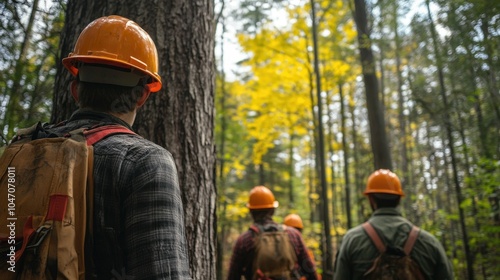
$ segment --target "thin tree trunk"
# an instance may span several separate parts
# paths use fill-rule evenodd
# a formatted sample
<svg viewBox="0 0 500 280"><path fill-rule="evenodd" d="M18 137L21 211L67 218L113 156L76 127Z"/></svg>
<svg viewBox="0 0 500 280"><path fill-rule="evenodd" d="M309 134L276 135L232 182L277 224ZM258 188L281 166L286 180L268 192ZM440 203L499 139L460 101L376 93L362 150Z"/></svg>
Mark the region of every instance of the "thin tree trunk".
<svg viewBox="0 0 500 280"><path fill-rule="evenodd" d="M450 155L453 174L453 178L455 186L461 227L465 254L466 258L468 279L471 280L475 279L473 265L474 263L473 256L470 250L468 232L465 221L465 216L463 208L461 206L463 199L461 188L458 176L458 170L453 138L452 132L451 117L449 113L449 108L444 80L443 67L438 45L437 42L437 37L430 9L430 1L426 0L426 4L430 25L430 29L432 37L433 46L437 64L441 97L443 101L444 111L444 124L446 132L448 146L450 151Z"/></svg>
<svg viewBox="0 0 500 280"><path fill-rule="evenodd" d="M347 227L348 229L352 228L353 223L352 223L351 200L350 190L349 167L349 148L347 143L346 122L346 113L343 89L341 84L339 84L338 87L340 97L341 119L342 144L344 156L343 155L344 165L344 171L345 193L346 197L345 198L345 205L347 221Z"/></svg>
<svg viewBox="0 0 500 280"><path fill-rule="evenodd" d="M408 181L407 183L416 195L418 192L418 177L417 173L413 172L419 164L415 157L420 155L419 149L420 135L420 129L418 128L414 129L415 135L413 138L413 132L411 129L411 123L418 123L417 118L419 117L416 106L411 106L409 109L408 120L409 128L407 133L410 138L409 142L408 155L409 155L408 166L409 170ZM413 89L411 73L412 72L408 71L407 76L408 76L407 81L410 89L410 93L409 100L413 100L411 89ZM413 210L412 206L414 202L411 198L407 198L408 201L406 202L408 209ZM416 215L412 213L406 213L407 215L410 214L408 218L413 221ZM412 64L409 61L408 64Z"/></svg>
<svg viewBox="0 0 500 280"><path fill-rule="evenodd" d="M33 28L39 3L39 0L33 0L32 9L30 15L29 20L25 29L24 37L20 48L20 52L15 65L13 82L8 103L6 107L4 123L3 125L2 132L6 124L8 128L6 138L9 139L13 136L15 127L19 123L21 114L21 106L20 104L22 96L21 82L23 78L29 48L31 39L32 39Z"/></svg>
<svg viewBox="0 0 500 280"><path fill-rule="evenodd" d="M314 158L314 172L310 172L310 178L314 178L311 182L311 191L315 194L319 194L320 191L317 183L320 177L318 151L319 147L318 140L317 121L318 123L317 117L315 113L315 105L316 103L314 95L314 72L307 66L308 75L309 95L311 102L311 117L313 125L313 131L311 131L311 139L313 139L313 146L311 150L313 155L312 158ZM314 221L315 217L317 217L319 222L323 220L322 215L322 204L320 198L320 203L315 203L311 206L315 209L313 211L315 215L311 214L311 221ZM310 56L310 53L307 49L307 65L312 65L312 60ZM320 239L320 244L324 244L324 231L321 232ZM321 255L325 257L324 247L320 246ZM305 40L310 44L309 39L306 32L305 36Z"/></svg>
<svg viewBox="0 0 500 280"><path fill-rule="evenodd" d="M362 65L364 82L370 129L370 136L374 160L374 165L375 169L383 168L392 169L392 162L385 127L384 113L380 107L380 101L378 89L378 83L376 75L374 58L371 46L370 36L367 25L366 5L364 0L354 0L355 9L354 14L358 35L358 46L360 53L360 60Z"/></svg>
<svg viewBox="0 0 500 280"><path fill-rule="evenodd" d="M469 148L467 144L468 143L467 139L465 135L464 120L460 117L459 124L459 133L461 138L462 144L462 151L465 164L465 168L466 178L472 178L471 169L468 152ZM480 257L480 267L483 279L487 279L486 270L484 264L484 258L487 254L485 244L481 241L477 241L478 252ZM478 217L478 212L476 200L477 196L472 194L471 201L472 214L474 217ZM474 228L477 233L481 232L480 218L476 218L474 221ZM472 193L477 194L481 193L476 184L472 183L471 185L467 184L465 185L469 188L477 189ZM456 113L459 114L459 112Z"/></svg>
<svg viewBox="0 0 500 280"><path fill-rule="evenodd" d="M497 125L500 121L500 111L499 107L500 101L500 95L498 87L498 80L496 76L495 65L493 61L494 52L491 47L492 43L489 42L490 38L489 28L489 24L487 19L483 18L481 21L481 30L483 34L483 39L487 57L486 61L489 69L488 73L488 77L486 78L489 89L491 100L492 98L492 103L497 119Z"/></svg>
<svg viewBox="0 0 500 280"><path fill-rule="evenodd" d="M317 29L315 2L314 0L310 0L311 5L312 21L313 44L314 56L314 67L316 79L317 102L318 114L318 146L319 166L322 195L323 207L322 211L323 213L323 230L325 238L325 242L324 246L326 246L323 257L323 279L328 280L333 279L333 262L332 245L330 233L330 225L328 195L326 176L325 156L324 149L324 135L322 118L323 114L322 111L321 88L321 78L319 70L319 56L318 52Z"/></svg>
<svg viewBox="0 0 500 280"><path fill-rule="evenodd" d="M289 177L290 175L289 184L289 208L293 208L295 207L294 194L294 186L293 182L294 174L294 159L293 161L294 153L294 146L293 141L294 143L294 137L293 126L289 128L290 141L289 146Z"/></svg>
<svg viewBox="0 0 500 280"><path fill-rule="evenodd" d="M357 125L355 111L355 105L354 99L355 91L353 88L350 92L348 105L351 116L352 126L351 130L351 134L353 146L353 160L354 180L354 184L356 187L356 203L358 206L358 223L364 222L364 206L363 202L364 198L362 194L364 190L363 186L360 182L361 180L359 172L359 159L358 155L359 153L357 131Z"/></svg>
<svg viewBox="0 0 500 280"><path fill-rule="evenodd" d="M396 48L395 47L396 65L397 82L398 102L398 122L400 126L399 132L400 148L401 170L402 172L401 177L406 195L405 211L407 216L411 219L411 216L413 212L411 208L412 198L415 192L409 181L408 159L407 142L407 131L406 126L407 120L404 114L405 108L405 102L402 89L403 81L401 70L401 40L399 36L398 9L398 5L396 1L393 5L394 9L393 14L393 21L394 37Z"/></svg>
<svg viewBox="0 0 500 280"><path fill-rule="evenodd" d="M338 195L336 193L336 187L337 189L336 180L336 166L334 161L330 159L331 167L330 166L331 170L330 169L331 174L330 177L332 181L330 185L330 188L333 195L332 204L332 219L333 229L335 236L338 236L337 227L338 226L343 226L338 222L339 218L342 214L342 208L344 208L340 205L342 202L342 196L340 196L340 200L337 199Z"/></svg>
<svg viewBox="0 0 500 280"><path fill-rule="evenodd" d="M437 162L435 166L444 166L442 172L444 175L446 189L443 189L442 191L447 199L447 203L446 204L445 209L448 214L454 214L453 206L459 207L457 202L453 203L452 197L453 187L452 180L449 173L448 168L450 164L445 152L444 147L442 151L443 153L443 157L444 165ZM456 230L457 226L455 221L451 221L450 226L451 244L452 248L452 254L453 258L457 258L457 250L456 241L458 237L456 235ZM446 143L446 138L444 134L445 133L441 133L442 144Z"/></svg>
<svg viewBox="0 0 500 280"><path fill-rule="evenodd" d="M265 185L266 183L265 174L265 170L263 162L262 164L261 162L258 166L259 174L258 172L259 176L259 183L257 184L261 185ZM263 158L262 161L264 160Z"/></svg>
<svg viewBox="0 0 500 280"><path fill-rule="evenodd" d="M312 163L315 162L315 149L316 145L311 142L310 143L310 160L308 166L308 173L309 191L308 198L309 196L310 212L310 220L313 225L316 220L317 215L319 211L318 212L316 201L317 200L313 199L313 195L317 195L317 191L315 187L316 183L315 184L316 178L314 172L316 165ZM315 131L311 131L310 134L311 139L315 139L314 132Z"/></svg>
<svg viewBox="0 0 500 280"><path fill-rule="evenodd" d="M343 195L338 195L339 191L337 189L336 179L341 177L338 170L340 170L340 161L336 163L332 161L331 171L332 173L331 177L334 182L332 182L331 187L333 196L332 203L332 214L333 234L334 240L332 240L333 252L336 254L341 243L341 236L338 228L345 228L345 224L341 223L341 219L344 215L345 205L345 200Z"/></svg>
<svg viewBox="0 0 500 280"><path fill-rule="evenodd" d="M338 207L342 202L342 196L337 196L336 185L336 170L335 161L332 155L329 159L331 171L330 178L330 187L332 194L332 220L333 230L336 237L336 241L339 242L337 227L338 226L338 217L342 215L342 207ZM327 129L328 127L327 140L328 154L333 155L335 154L334 147L335 140L333 128L333 122L331 109L331 105L329 101L333 99L333 96L327 96L325 105L327 113Z"/></svg>

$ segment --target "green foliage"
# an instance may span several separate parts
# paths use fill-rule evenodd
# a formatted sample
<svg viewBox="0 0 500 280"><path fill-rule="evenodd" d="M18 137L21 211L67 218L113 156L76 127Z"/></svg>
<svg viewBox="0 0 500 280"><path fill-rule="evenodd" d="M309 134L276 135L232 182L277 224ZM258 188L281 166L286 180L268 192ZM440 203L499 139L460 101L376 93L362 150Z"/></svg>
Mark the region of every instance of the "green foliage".
<svg viewBox="0 0 500 280"><path fill-rule="evenodd" d="M272 12L279 8L284 1L285 0L241 0L239 7L235 12L234 17L240 22L242 22L242 26L241 31L246 32L251 34L255 34L261 26L272 19Z"/></svg>
<svg viewBox="0 0 500 280"><path fill-rule="evenodd" d="M32 11L33 1L25 1L21 4L16 1L6 1L0 8L2 12L0 31L0 89L0 113L0 132L6 139L10 139L17 128L29 126L39 121L49 121L52 105L52 96L55 73L55 67L58 55L59 36L63 26L64 18L63 7L55 3L51 6L41 5L37 8L31 33L27 33L28 20Z"/></svg>

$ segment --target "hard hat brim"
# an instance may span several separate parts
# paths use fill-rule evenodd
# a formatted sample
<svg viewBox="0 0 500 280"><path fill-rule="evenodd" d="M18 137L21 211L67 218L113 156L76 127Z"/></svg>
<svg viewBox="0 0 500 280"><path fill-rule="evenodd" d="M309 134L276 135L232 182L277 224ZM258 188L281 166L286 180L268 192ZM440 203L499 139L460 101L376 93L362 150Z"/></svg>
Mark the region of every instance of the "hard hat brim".
<svg viewBox="0 0 500 280"><path fill-rule="evenodd" d="M391 194L400 196L404 196L406 195L402 192L395 191L389 190L368 190L370 191L366 191L362 193L366 196L370 194Z"/></svg>
<svg viewBox="0 0 500 280"><path fill-rule="evenodd" d="M63 64L73 76L77 76L79 71L77 67L78 62L97 64L107 65L119 67L128 69L132 68L143 73L152 78L152 82L148 83L149 90L152 92L156 92L160 90L162 86L161 80L160 76L156 73L152 73L146 69L142 62L138 61L131 61L135 63L128 63L121 60L111 58L107 57L98 57L90 55L74 55L70 54L70 56L62 60Z"/></svg>
<svg viewBox="0 0 500 280"><path fill-rule="evenodd" d="M259 209L273 209L278 208L279 204L279 202L278 201L274 201L273 204L260 205L252 206L248 203L247 203L246 207L252 210Z"/></svg>

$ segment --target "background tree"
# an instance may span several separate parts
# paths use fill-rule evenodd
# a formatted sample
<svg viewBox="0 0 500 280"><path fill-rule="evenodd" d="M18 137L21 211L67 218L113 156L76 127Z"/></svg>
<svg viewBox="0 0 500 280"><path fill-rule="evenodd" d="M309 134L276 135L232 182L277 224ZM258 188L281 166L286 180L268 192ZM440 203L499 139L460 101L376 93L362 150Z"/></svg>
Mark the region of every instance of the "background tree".
<svg viewBox="0 0 500 280"><path fill-rule="evenodd" d="M316 92L318 126L316 127L318 138L318 143L317 154L319 165L320 180L321 184L322 204L323 232L325 241L323 247L323 265L324 273L323 271L324 278L328 280L333 279L333 256L330 232L330 214L328 199L328 194L326 176L325 145L325 141L322 117L323 117L323 103L321 95L321 75L319 67L318 40L318 35L316 17L316 12L315 1L311 0L310 3L311 7L313 47L314 61L315 84Z"/></svg>
<svg viewBox="0 0 500 280"><path fill-rule="evenodd" d="M392 169L391 155L389 151L389 147L385 129L384 113L380 107L380 102L378 82L375 69L375 62L371 47L370 31L367 20L365 0L355 0L353 12L358 33L358 43L360 54L360 59L363 70L363 76L365 87L368 113L370 125L370 136L373 154L374 154L374 165L375 169L383 168Z"/></svg>
<svg viewBox="0 0 500 280"><path fill-rule="evenodd" d="M57 48L59 40L59 34L62 27L63 14L60 5L56 4L49 6L39 1L4 1L0 6L0 12L2 16L0 20L0 133L0 143L5 144L11 139L16 128L30 126L39 121L45 122L49 119L52 95L52 89L55 73L53 68L57 59Z"/></svg>

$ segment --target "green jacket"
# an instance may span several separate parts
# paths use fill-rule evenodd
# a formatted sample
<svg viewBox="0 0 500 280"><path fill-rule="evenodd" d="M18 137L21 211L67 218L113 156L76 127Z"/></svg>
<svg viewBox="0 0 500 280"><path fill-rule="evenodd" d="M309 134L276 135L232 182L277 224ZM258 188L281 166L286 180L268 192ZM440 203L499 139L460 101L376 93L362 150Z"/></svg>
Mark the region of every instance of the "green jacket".
<svg viewBox="0 0 500 280"><path fill-rule="evenodd" d="M334 280L351 280L362 279L363 275L371 266L375 258L380 254L373 243L360 224L359 226L349 230L344 237L335 261L334 276ZM432 235L425 230L421 229L416 242L410 254L412 259L418 263L426 279L450 280L454 279L452 266L441 243ZM401 216L400 212L394 208L383 208L375 210L369 221L378 233L383 242L403 248L412 226L411 222Z"/></svg>

